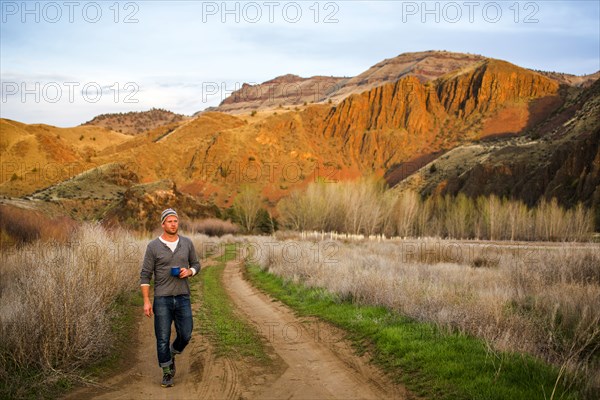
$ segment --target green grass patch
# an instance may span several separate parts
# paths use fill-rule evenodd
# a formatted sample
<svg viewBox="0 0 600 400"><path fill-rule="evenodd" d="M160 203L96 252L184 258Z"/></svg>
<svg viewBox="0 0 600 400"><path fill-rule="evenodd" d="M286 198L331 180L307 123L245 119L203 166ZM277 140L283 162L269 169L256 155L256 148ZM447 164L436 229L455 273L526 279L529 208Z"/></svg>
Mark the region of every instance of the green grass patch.
<svg viewBox="0 0 600 400"><path fill-rule="evenodd" d="M224 264L235 259L237 256L237 247L235 243L231 243L233 244L227 244L222 255L217 257L216 260L218 262Z"/></svg>
<svg viewBox="0 0 600 400"><path fill-rule="evenodd" d="M132 340L137 330L136 320L139 319L143 311L143 300L140 289L132 292L122 294L118 297L113 305L111 323L111 330L116 340L114 347L110 354L88 368L86 370L94 379L103 377L111 374L117 371L122 371L124 363L128 361L128 355L132 354L133 347L131 346Z"/></svg>
<svg viewBox="0 0 600 400"><path fill-rule="evenodd" d="M505 399L515 400L550 399L559 373L556 368L527 355L501 352L491 353L481 340L469 336L442 331L433 324L417 322L381 307L357 305L348 300L342 300L325 290L287 282L276 276L262 270L258 266L250 265L246 271L247 278L256 286L294 309L302 315L318 317L346 330L359 352L368 349L373 355L375 362L414 393L425 398L440 399ZM582 397L576 389L558 385L553 399L577 399Z"/></svg>
<svg viewBox="0 0 600 400"><path fill-rule="evenodd" d="M195 280L193 285L201 299L199 311L196 316L198 321L200 333L208 338L214 346L217 355L224 356L248 356L266 362L268 358L264 350L261 338L256 329L236 313L233 305L222 284L222 276L226 263L236 257L235 245L227 245L224 254L216 258L218 265L202 269L199 279Z"/></svg>

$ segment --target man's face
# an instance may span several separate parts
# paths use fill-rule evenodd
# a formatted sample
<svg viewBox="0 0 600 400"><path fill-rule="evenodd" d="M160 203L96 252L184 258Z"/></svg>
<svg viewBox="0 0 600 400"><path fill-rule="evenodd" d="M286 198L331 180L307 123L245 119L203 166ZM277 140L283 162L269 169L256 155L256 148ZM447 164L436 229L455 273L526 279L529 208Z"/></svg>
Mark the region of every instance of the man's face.
<svg viewBox="0 0 600 400"><path fill-rule="evenodd" d="M173 215L169 216L168 216L162 224L163 229L165 233L172 235L176 234L178 231L178 217Z"/></svg>

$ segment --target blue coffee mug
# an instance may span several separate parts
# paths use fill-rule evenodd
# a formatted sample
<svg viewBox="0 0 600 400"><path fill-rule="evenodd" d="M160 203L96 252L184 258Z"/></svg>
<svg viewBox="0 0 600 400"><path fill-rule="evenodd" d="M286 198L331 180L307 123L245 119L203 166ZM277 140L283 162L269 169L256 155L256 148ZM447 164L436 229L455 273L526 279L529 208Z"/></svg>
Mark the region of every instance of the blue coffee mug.
<svg viewBox="0 0 600 400"><path fill-rule="evenodd" d="M179 276L181 268L176 266L175 267L171 267L171 275L175 277Z"/></svg>

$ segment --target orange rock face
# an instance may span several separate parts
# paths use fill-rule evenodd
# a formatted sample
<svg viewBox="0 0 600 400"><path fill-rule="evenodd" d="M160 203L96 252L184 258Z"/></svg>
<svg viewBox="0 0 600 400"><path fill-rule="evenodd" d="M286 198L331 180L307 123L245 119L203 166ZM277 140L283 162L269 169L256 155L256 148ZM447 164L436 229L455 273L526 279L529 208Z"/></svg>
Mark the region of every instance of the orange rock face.
<svg viewBox="0 0 600 400"><path fill-rule="evenodd" d="M326 139L338 141L349 161L376 168L386 168L395 163L405 161L410 158L452 147L462 138L478 138L486 134L480 125L489 120L508 118L511 124L505 130L501 127L490 128L490 133L508 132L515 133L526 126L529 118L527 108L531 100L557 96L559 83L534 72L525 70L505 62L494 60L486 60L478 64L476 68L455 75L450 74L431 82L423 83L415 77L409 76L395 83L381 86L361 94L350 96L331 110L323 124L323 134ZM511 112L510 108L517 108L519 112Z"/></svg>
<svg viewBox="0 0 600 400"><path fill-rule="evenodd" d="M110 162L122 162L135 165L140 182L147 183L163 179L171 179L181 190L228 208L242 185L258 185L270 208L281 197L318 179L331 182L374 173L394 177L394 183L406 176L409 169L397 171L398 167L412 160L423 164L432 161L465 142L482 139L488 136L519 135L541 126L540 137L569 121L576 109L562 119L542 126L568 99L566 91L552 75L534 72L503 61L445 52L425 52L405 55L378 64L355 78L314 77L307 79L289 74L264 83L282 87L296 85L312 96L311 85L340 85L326 96L335 101L290 108L279 107L254 113L248 112L259 103L243 102L240 93L224 101L221 107L247 111L238 113L204 112L192 119L173 122L111 146L91 148L89 163L99 165ZM479 170L474 169L463 177L446 179L442 191L481 190L482 182L494 174L516 181L533 161L528 152L517 170L509 165L487 165ZM6 143L3 156L20 153L37 144L34 136L26 136L16 124L4 123L14 132L15 140ZM282 90L271 93L263 91L257 99L260 104L307 101L304 97L293 101ZM571 184L582 189L571 196L594 192L596 178L586 176ZM589 161L584 168L562 168L562 174L571 178L592 165ZM86 158L87 142L71 152L80 160ZM1 185L14 189L20 180L18 175L12 182L7 175ZM539 184L538 196L553 178L548 177ZM554 192L565 191L563 183L557 183ZM56 137L67 134L57 129ZM593 150L585 160L595 158ZM242 89L249 91L255 87L248 85ZM137 202L144 203L143 198L134 197ZM70 159L65 149L65 160Z"/></svg>
<svg viewBox="0 0 600 400"><path fill-rule="evenodd" d="M467 119L476 114L492 112L511 102L524 102L533 99L557 94L559 83L534 72L523 70L509 63L497 60L486 60L477 68L470 72L466 72L455 77L443 78L437 83L437 90L439 98L447 112L460 118Z"/></svg>

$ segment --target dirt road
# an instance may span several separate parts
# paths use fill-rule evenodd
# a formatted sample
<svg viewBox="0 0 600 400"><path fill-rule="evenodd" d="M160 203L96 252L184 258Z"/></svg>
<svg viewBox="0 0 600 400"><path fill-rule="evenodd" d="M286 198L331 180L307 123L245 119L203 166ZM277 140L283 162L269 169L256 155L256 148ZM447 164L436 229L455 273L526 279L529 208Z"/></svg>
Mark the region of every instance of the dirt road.
<svg viewBox="0 0 600 400"><path fill-rule="evenodd" d="M343 340L343 332L316 320L299 318L287 307L271 299L253 287L244 279L240 266L235 262L229 262L224 269L223 284L239 312L255 325L263 337L263 341L272 361L269 366L252 364L245 360L214 356L211 344L197 333L184 353L177 358L177 371L174 387L167 389L160 387L160 371L156 364L155 343L152 320L145 318L139 323L138 338L134 361L126 372L105 382L99 388L86 388L72 393L66 399L256 399L404 399L410 397L403 388L393 384L379 371L366 360L355 355L347 341Z"/></svg>

